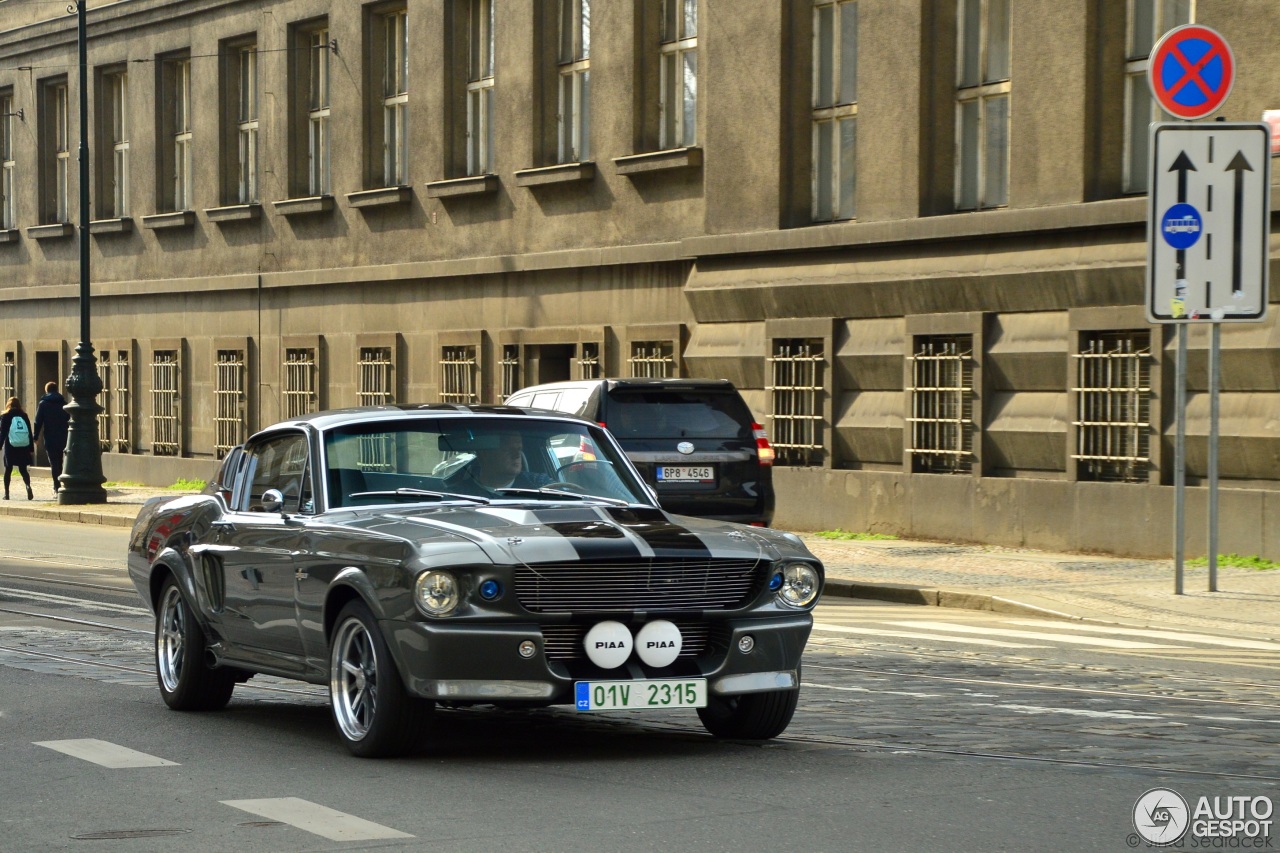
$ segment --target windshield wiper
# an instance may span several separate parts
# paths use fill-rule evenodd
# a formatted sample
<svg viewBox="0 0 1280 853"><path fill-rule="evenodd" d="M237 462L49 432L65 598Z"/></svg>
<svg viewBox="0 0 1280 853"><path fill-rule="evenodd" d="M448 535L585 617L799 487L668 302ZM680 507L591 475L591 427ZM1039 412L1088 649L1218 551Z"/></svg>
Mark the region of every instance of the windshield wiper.
<svg viewBox="0 0 1280 853"><path fill-rule="evenodd" d="M403 487L392 490L380 490L352 493L348 498L375 497L408 498L433 498L439 500L460 500L480 504L489 504L490 500L483 497L458 493L434 491Z"/></svg>
<svg viewBox="0 0 1280 853"><path fill-rule="evenodd" d="M548 487L535 489L527 488L504 488L496 490L500 495L506 496L510 495L514 496L529 495L549 496L558 499L568 498L575 500L598 500L617 505L628 506L633 502L620 499L602 496L590 493L582 493Z"/></svg>

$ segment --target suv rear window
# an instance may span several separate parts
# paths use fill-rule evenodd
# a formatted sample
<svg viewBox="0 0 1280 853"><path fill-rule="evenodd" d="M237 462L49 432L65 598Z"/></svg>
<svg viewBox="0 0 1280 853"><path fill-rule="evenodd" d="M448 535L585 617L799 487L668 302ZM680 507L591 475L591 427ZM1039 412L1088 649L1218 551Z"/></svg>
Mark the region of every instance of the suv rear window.
<svg viewBox="0 0 1280 853"><path fill-rule="evenodd" d="M711 390L633 389L616 388L608 393L607 428L620 438L680 438L697 437L719 439L751 439L752 415L738 394Z"/></svg>

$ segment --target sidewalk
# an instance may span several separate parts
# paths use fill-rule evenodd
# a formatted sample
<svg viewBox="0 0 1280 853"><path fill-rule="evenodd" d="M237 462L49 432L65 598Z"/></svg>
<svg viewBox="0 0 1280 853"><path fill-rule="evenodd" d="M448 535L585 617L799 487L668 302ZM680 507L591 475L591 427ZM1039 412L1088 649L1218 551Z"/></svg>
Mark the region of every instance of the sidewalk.
<svg viewBox="0 0 1280 853"><path fill-rule="evenodd" d="M1218 567L1218 592L1208 593L1207 567L1185 567L1183 595L1174 595L1175 572L1172 560L1137 560L1094 555L1062 554L1024 549L903 540L863 541L832 540L801 533L804 543L823 561L827 575L826 595L1084 620L1128 623L1165 628L1226 631L1253 637L1280 639L1280 569L1263 571ZM57 505L47 469L32 469L35 500L27 502L20 478L14 472L10 501L0 501L0 516L25 517L130 527L142 502L153 496L182 494L157 488L110 487L107 504L78 507Z"/></svg>

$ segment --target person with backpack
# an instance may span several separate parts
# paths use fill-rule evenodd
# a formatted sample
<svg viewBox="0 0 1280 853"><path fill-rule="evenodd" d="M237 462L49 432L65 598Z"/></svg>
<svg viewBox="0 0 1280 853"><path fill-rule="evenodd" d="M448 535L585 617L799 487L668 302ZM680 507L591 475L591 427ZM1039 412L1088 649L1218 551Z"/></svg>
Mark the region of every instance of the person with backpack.
<svg viewBox="0 0 1280 853"><path fill-rule="evenodd" d="M54 494L60 489L59 479L62 473L70 416L64 409L66 399L59 393L55 382L48 382L45 386L45 394L38 403L34 427L33 441L39 440L43 436L51 470Z"/></svg>
<svg viewBox="0 0 1280 853"><path fill-rule="evenodd" d="M28 500L34 500L28 468L33 462L32 445L33 441L31 424L17 397L10 397L0 418L0 439L3 443L4 482L4 499L8 501L10 494L10 481L13 468L17 467L26 487Z"/></svg>

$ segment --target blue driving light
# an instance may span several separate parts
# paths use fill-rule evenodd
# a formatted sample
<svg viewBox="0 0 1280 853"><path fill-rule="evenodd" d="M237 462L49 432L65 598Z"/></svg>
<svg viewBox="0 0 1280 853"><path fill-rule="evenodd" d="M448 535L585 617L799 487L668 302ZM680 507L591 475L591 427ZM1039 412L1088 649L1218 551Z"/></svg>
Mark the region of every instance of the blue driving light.
<svg viewBox="0 0 1280 853"><path fill-rule="evenodd" d="M502 586L499 581L492 579L487 579L479 584L479 593L482 598L488 601L496 600L502 593ZM781 582L779 575L779 583Z"/></svg>
<svg viewBox="0 0 1280 853"><path fill-rule="evenodd" d="M772 575L769 581L769 590L775 592L779 590L783 584L784 580L784 577L782 573L777 573Z"/></svg>

